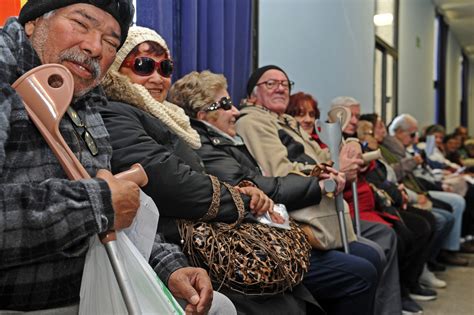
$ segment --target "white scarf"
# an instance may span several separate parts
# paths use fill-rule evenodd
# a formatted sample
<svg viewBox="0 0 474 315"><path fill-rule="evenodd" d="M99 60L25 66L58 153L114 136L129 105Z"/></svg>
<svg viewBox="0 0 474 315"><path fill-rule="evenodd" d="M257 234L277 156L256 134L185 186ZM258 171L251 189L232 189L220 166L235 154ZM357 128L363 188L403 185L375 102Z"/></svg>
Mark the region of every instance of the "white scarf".
<svg viewBox="0 0 474 315"><path fill-rule="evenodd" d="M199 134L191 127L189 118L181 107L167 101L159 102L153 98L145 87L139 84L132 83L128 77L119 73L113 69L109 71L102 83L107 95L110 100L123 102L136 107L152 115L157 118L167 126L177 135L194 149L200 148L201 144Z"/></svg>

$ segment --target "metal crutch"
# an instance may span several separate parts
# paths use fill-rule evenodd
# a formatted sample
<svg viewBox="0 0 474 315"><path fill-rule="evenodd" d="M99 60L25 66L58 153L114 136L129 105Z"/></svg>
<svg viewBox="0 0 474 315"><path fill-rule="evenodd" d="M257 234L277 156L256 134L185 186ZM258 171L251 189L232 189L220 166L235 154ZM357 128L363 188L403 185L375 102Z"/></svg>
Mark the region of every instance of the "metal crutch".
<svg viewBox="0 0 474 315"><path fill-rule="evenodd" d="M341 143L342 137L341 126L339 121L332 123L326 123L316 119L316 127L315 129L321 141L327 145L329 149L332 161L334 162L334 168L339 171L339 147ZM335 196L336 209L338 216L339 224L341 236L345 253L349 254L349 250L345 217L343 195L340 193ZM318 128L321 127L321 130Z"/></svg>
<svg viewBox="0 0 474 315"><path fill-rule="evenodd" d="M349 109L343 106L338 106L331 109L328 114L329 120L332 122L339 121L341 128L341 133L343 129L344 129L352 114ZM355 227L356 234L359 238L361 236L360 217L359 204L358 200L357 187L357 179L351 183L351 187L353 196L354 209ZM343 144L345 139L342 139Z"/></svg>

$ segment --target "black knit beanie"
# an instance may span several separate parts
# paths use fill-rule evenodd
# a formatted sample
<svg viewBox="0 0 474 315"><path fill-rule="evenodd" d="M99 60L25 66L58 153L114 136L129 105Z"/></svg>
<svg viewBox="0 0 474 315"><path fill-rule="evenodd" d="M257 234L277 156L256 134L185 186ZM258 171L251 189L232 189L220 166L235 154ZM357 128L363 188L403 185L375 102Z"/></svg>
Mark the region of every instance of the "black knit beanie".
<svg viewBox="0 0 474 315"><path fill-rule="evenodd" d="M273 65L269 65L258 68L251 75L248 80L247 87L247 95L249 98L258 81L263 75L266 72L273 69L278 70L284 73L288 80L289 82L289 78L285 71L280 68L280 67Z"/></svg>
<svg viewBox="0 0 474 315"><path fill-rule="evenodd" d="M68 6L69 5L80 3L85 3L93 5L109 13L116 19L120 26L121 30L121 41L120 46L122 46L127 36L129 27L132 23L134 14L134 9L132 0L28 0L21 10L19 16L19 22L23 25L53 10Z"/></svg>

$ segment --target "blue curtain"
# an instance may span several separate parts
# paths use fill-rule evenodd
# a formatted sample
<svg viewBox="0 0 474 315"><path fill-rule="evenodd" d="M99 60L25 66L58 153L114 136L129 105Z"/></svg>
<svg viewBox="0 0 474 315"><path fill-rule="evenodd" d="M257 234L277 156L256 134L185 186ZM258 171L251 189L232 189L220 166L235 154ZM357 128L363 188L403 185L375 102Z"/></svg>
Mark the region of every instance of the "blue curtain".
<svg viewBox="0 0 474 315"><path fill-rule="evenodd" d="M246 83L250 73L251 55L251 30L252 0L137 0L137 25L149 27L155 30L164 37L171 51L176 67L173 77L175 81L193 70L200 71L207 69L215 73L222 73L227 79L229 85L228 90L237 105L245 95Z"/></svg>

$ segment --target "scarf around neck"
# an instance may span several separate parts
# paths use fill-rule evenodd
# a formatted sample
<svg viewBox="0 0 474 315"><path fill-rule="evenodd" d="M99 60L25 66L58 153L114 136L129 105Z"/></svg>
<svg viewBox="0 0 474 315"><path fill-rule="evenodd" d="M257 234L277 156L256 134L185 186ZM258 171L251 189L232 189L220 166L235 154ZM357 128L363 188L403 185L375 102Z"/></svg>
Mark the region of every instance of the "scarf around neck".
<svg viewBox="0 0 474 315"><path fill-rule="evenodd" d="M194 149L199 149L201 145L199 134L191 127L190 120L182 108L172 103L165 100L162 104L153 98L145 87L139 84L132 83L128 77L114 70L110 70L105 77L102 83L109 100L122 102L136 107L148 113L157 118L167 126L174 133L178 136Z"/></svg>

